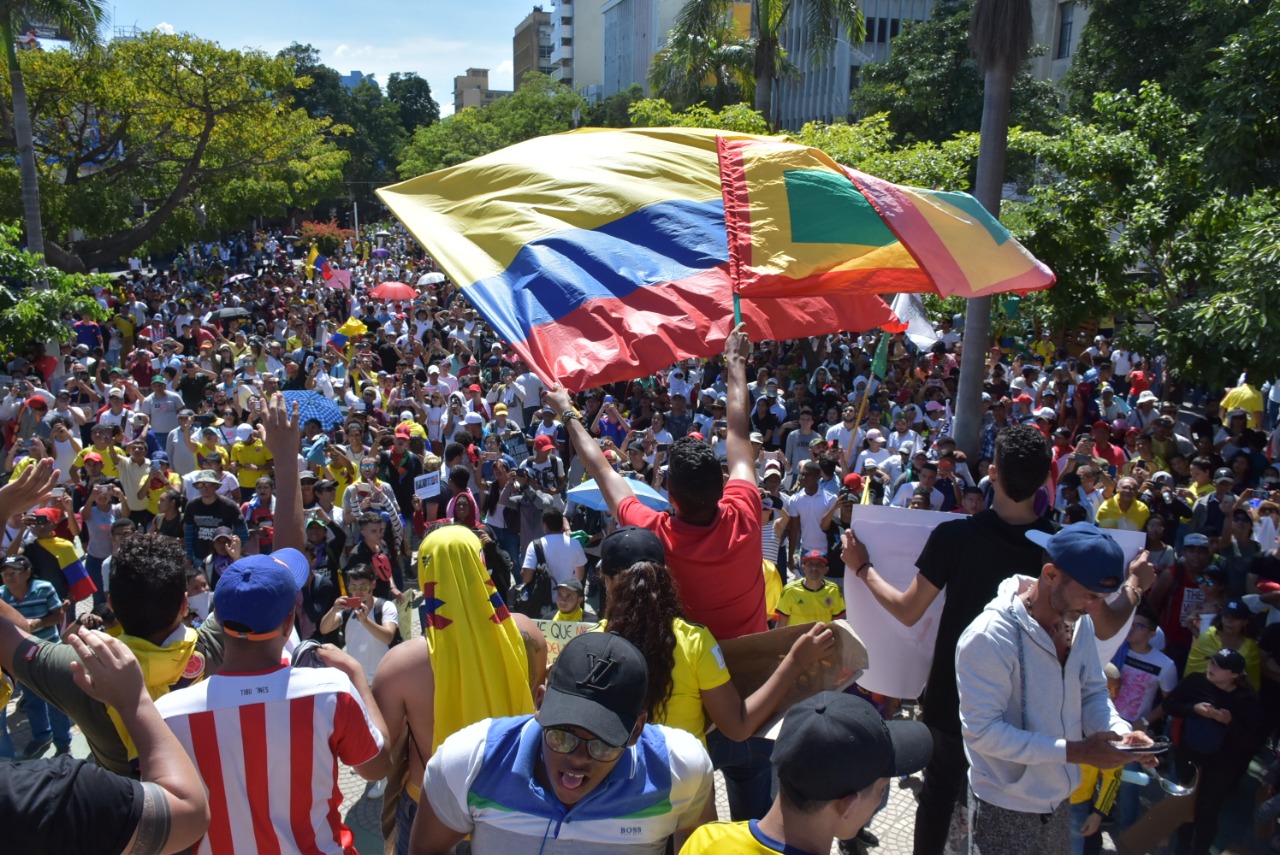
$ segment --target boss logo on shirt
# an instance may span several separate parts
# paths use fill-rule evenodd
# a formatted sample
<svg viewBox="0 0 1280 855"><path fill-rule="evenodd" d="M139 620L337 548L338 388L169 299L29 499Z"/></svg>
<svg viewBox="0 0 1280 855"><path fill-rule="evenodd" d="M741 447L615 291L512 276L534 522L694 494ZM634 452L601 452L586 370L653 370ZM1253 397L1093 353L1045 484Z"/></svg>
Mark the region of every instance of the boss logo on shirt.
<svg viewBox="0 0 1280 855"><path fill-rule="evenodd" d="M622 826L620 829L620 835L626 836L639 835L643 833L642 827L636 826Z"/></svg>

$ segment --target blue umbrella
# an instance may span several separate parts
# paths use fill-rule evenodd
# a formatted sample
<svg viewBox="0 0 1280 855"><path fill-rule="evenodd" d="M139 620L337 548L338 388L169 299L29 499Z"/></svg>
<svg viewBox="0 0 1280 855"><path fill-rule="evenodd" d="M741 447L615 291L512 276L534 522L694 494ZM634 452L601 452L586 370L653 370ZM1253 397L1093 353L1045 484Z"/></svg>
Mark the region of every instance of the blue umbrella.
<svg viewBox="0 0 1280 855"><path fill-rule="evenodd" d="M291 411L294 401L299 405L299 414L300 424L313 418L319 421L323 430L329 430L345 421L343 415L335 402L312 390L292 390L282 392L283 397L289 403Z"/></svg>
<svg viewBox="0 0 1280 855"><path fill-rule="evenodd" d="M595 480L589 480L567 491L567 497L578 504L599 511L608 511L607 504ZM629 480L629 485L637 500L651 509L661 511L669 508L669 501L648 484L638 480Z"/></svg>

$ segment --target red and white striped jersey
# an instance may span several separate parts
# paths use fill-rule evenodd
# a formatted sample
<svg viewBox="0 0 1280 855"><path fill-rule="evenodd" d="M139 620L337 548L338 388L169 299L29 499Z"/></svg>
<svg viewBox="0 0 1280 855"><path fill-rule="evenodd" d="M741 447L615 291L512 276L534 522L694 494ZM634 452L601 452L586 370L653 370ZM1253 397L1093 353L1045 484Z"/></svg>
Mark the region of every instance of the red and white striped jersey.
<svg viewBox="0 0 1280 855"><path fill-rule="evenodd" d="M252 673L221 673L193 686L170 693L156 701L159 711L193 760L207 788L212 816L209 831L193 851L198 855L234 855L238 853L305 853L309 855L355 854L351 831L342 823L338 809L343 799L338 784L338 760L351 767L367 762L381 750L383 738L371 722L358 692L346 674L334 668L282 668Z"/></svg>

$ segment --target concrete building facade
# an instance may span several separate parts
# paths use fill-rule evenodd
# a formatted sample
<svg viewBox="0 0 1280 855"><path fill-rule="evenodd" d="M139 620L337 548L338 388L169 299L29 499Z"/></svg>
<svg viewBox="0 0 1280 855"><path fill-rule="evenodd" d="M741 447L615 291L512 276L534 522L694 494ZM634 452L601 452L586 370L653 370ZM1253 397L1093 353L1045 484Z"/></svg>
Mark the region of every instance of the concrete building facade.
<svg viewBox="0 0 1280 855"><path fill-rule="evenodd" d="M533 6L532 12L515 28L513 36L513 82L515 89L519 87L525 75L532 72L550 75L555 71L552 64L553 40L551 14L543 10L542 6Z"/></svg>
<svg viewBox="0 0 1280 855"><path fill-rule="evenodd" d="M488 69L469 68L464 75L454 77L454 112L456 113L467 107L481 106L489 104L502 97L512 93L506 90L494 90L489 88Z"/></svg>

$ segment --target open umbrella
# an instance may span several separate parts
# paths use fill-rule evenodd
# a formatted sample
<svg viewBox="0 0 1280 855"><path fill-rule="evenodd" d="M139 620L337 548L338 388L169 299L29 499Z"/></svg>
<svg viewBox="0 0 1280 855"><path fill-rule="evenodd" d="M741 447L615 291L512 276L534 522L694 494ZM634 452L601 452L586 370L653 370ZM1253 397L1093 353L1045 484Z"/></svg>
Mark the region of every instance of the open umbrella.
<svg viewBox="0 0 1280 855"><path fill-rule="evenodd" d="M609 508L595 480L588 480L567 491L567 498L579 504L597 511L605 511ZM629 484L637 500L651 509L660 511L669 508L669 501L648 484L642 481L630 480Z"/></svg>
<svg viewBox="0 0 1280 855"><path fill-rule="evenodd" d="M213 311L209 319L218 320L247 319L252 317L251 313L247 310L241 307L230 307Z"/></svg>
<svg viewBox="0 0 1280 855"><path fill-rule="evenodd" d="M228 277L223 284L230 284L251 279L251 275L246 273L240 273Z"/></svg>
<svg viewBox="0 0 1280 855"><path fill-rule="evenodd" d="M385 230L380 230L375 232L374 236L382 238L383 237L390 237L391 233Z"/></svg>
<svg viewBox="0 0 1280 855"><path fill-rule="evenodd" d="M390 256L390 250L380 247L379 247L372 250L372 254L373 258L384 259Z"/></svg>
<svg viewBox="0 0 1280 855"><path fill-rule="evenodd" d="M290 390L282 392L283 397L289 404L291 409L294 402L299 404L299 423L303 424L313 418L319 421L323 430L330 430L344 421L342 413L337 404L316 391L310 390Z"/></svg>
<svg viewBox="0 0 1280 855"><path fill-rule="evenodd" d="M283 240L292 241L296 241L300 239L300 237L296 235L283 235L282 238Z"/></svg>
<svg viewBox="0 0 1280 855"><path fill-rule="evenodd" d="M418 282L419 286L439 284L443 283L446 278L444 274L440 272L429 272L419 277Z"/></svg>
<svg viewBox="0 0 1280 855"><path fill-rule="evenodd" d="M386 282L369 291L370 296L378 299L391 300L411 300L417 297L417 292L413 287L401 282Z"/></svg>

